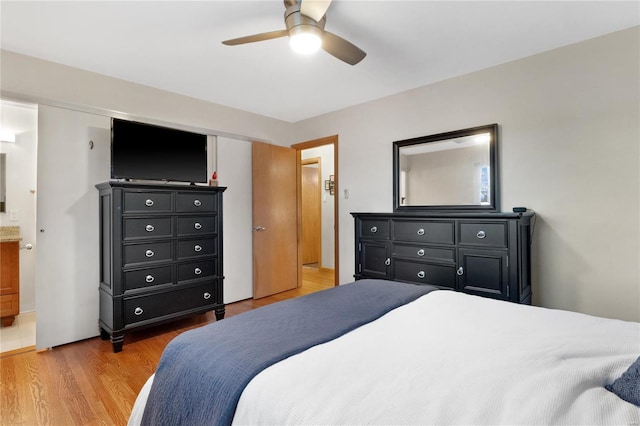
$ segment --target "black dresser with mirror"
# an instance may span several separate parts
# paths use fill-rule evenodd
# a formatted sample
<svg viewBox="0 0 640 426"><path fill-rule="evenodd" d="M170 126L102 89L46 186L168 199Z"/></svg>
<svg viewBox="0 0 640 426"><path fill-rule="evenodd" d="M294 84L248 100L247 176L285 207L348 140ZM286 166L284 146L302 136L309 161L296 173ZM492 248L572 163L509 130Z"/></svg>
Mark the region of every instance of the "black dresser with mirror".
<svg viewBox="0 0 640 426"><path fill-rule="evenodd" d="M393 142L393 213L351 213L355 220L355 279L376 278L430 285L471 294L530 305L532 299L531 276L531 251L532 235L535 223L535 213L524 208L516 212L499 212L498 159L498 124L477 127Z"/></svg>

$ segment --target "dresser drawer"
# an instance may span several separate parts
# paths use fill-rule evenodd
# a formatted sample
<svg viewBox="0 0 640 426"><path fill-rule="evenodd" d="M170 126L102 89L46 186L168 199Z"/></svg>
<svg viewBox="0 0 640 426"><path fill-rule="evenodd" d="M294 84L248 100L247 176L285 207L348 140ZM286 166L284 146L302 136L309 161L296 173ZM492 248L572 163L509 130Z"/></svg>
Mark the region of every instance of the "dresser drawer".
<svg viewBox="0 0 640 426"><path fill-rule="evenodd" d="M216 304L215 284L211 283L195 287L141 296L137 296L125 298L124 303L124 320L126 325L162 317L207 306Z"/></svg>
<svg viewBox="0 0 640 426"><path fill-rule="evenodd" d="M216 253L216 238L214 235L213 237L193 240L182 240L178 241L177 252L177 259L183 259L195 257L215 255Z"/></svg>
<svg viewBox="0 0 640 426"><path fill-rule="evenodd" d="M130 240L146 238L168 238L172 236L171 217L150 217L148 218L124 218L123 233L123 240Z"/></svg>
<svg viewBox="0 0 640 426"><path fill-rule="evenodd" d="M217 260L199 260L201 261L186 263L178 265L178 276L177 281L180 283L191 280L210 278L217 275L216 264Z"/></svg>
<svg viewBox="0 0 640 426"><path fill-rule="evenodd" d="M217 233L216 224L216 216L188 216L186 217L178 217L177 232L179 236L188 236L206 234Z"/></svg>
<svg viewBox="0 0 640 426"><path fill-rule="evenodd" d="M449 262L455 262L455 248L441 248L425 246L400 244L393 244L393 256L396 256L410 258L418 260L433 260Z"/></svg>
<svg viewBox="0 0 640 426"><path fill-rule="evenodd" d="M394 260L394 269L395 267L394 279L403 281L407 281L420 284L429 284L454 289L456 286L456 277L455 266L448 266L425 263L396 260Z"/></svg>
<svg viewBox="0 0 640 426"><path fill-rule="evenodd" d="M124 191L124 200L123 213L135 213L164 212L172 212L172 198L170 192L138 192Z"/></svg>
<svg viewBox="0 0 640 426"><path fill-rule="evenodd" d="M126 266L133 264L149 262L170 261L172 260L172 251L171 242L167 241L165 242L130 244L124 246L124 258L123 262L125 267Z"/></svg>
<svg viewBox="0 0 640 426"><path fill-rule="evenodd" d="M371 220L367 219L361 221L361 227L359 231L362 238L389 239L390 234L389 229L390 229L388 220Z"/></svg>
<svg viewBox="0 0 640 426"><path fill-rule="evenodd" d="M462 245L478 246L495 247L507 247L507 222L494 223L472 222L468 222L460 222L459 243Z"/></svg>
<svg viewBox="0 0 640 426"><path fill-rule="evenodd" d="M124 287L125 291L130 290L172 283L172 266L160 266L162 267L150 268L146 268L141 270L129 271L124 273Z"/></svg>
<svg viewBox="0 0 640 426"><path fill-rule="evenodd" d="M393 228L393 239L398 241L417 242L445 244L454 244L454 221L413 221L395 220Z"/></svg>
<svg viewBox="0 0 640 426"><path fill-rule="evenodd" d="M177 196L176 212L211 212L217 209L216 197L215 194L195 193L178 193Z"/></svg>

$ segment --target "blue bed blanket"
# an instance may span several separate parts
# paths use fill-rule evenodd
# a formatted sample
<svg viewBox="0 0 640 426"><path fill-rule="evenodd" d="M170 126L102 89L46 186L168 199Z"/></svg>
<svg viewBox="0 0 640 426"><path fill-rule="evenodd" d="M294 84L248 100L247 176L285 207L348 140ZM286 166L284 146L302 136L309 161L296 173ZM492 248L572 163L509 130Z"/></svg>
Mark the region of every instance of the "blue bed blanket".
<svg viewBox="0 0 640 426"><path fill-rule="evenodd" d="M383 280L360 280L360 281L259 308L182 334L169 343L160 360L142 419L142 425L231 425L240 395L251 379L264 369L308 348L334 339L432 291L436 287L415 285Z"/></svg>

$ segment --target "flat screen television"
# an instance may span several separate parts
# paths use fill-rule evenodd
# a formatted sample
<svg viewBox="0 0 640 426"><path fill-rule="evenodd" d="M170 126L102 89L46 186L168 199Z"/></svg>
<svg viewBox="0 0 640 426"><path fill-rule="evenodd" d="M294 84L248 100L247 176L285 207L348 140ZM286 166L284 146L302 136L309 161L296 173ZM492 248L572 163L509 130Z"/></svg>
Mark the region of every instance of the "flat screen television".
<svg viewBox="0 0 640 426"><path fill-rule="evenodd" d="M195 133L153 125L119 119L111 118L111 179L140 180L153 180L198 183L207 181L207 136Z"/></svg>

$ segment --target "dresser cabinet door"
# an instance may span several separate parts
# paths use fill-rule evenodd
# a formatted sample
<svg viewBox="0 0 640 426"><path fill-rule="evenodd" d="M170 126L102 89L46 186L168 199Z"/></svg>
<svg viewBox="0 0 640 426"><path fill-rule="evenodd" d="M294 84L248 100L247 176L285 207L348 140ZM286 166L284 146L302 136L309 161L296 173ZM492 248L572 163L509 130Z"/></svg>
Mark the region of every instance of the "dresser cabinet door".
<svg viewBox="0 0 640 426"><path fill-rule="evenodd" d="M459 248L459 266L457 270L458 278L458 289L467 293L479 295L498 299L509 300L508 256L506 251L498 250L479 250Z"/></svg>
<svg viewBox="0 0 640 426"><path fill-rule="evenodd" d="M360 272L362 276L369 278L387 279L390 275L389 275L391 260L389 254L389 245L385 243L375 242L366 242L361 242L360 261Z"/></svg>

